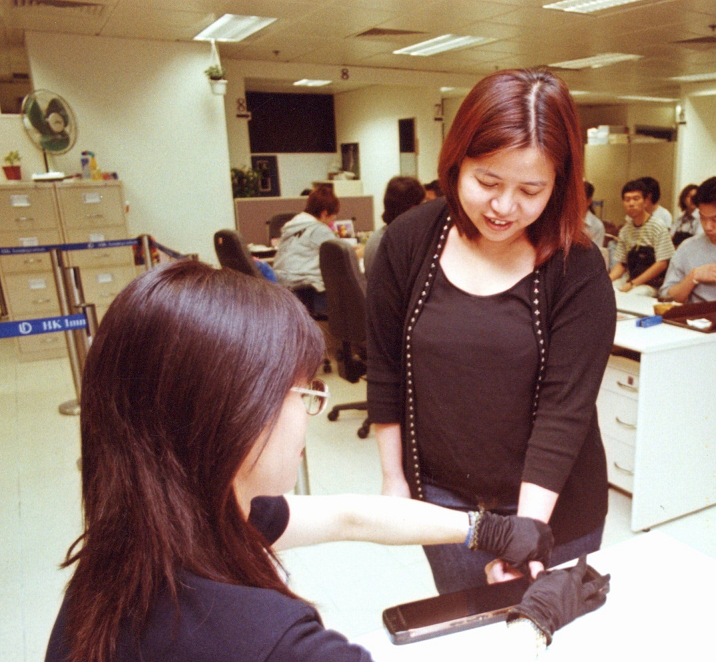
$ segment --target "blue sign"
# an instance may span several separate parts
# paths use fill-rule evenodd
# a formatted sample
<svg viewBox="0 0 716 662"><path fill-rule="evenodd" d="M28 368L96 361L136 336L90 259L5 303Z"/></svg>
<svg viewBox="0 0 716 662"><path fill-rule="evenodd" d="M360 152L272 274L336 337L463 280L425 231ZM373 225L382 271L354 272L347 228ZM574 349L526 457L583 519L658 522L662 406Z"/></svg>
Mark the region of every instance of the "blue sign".
<svg viewBox="0 0 716 662"><path fill-rule="evenodd" d="M70 331L87 327L87 320L84 314L75 314L75 315L52 317L0 323L0 338L20 337L47 333L51 333L65 331Z"/></svg>
<svg viewBox="0 0 716 662"><path fill-rule="evenodd" d="M121 240L113 240L85 243L59 244L39 246L19 247L0 247L0 255L7 255L26 254L46 252L55 249L59 249L63 251L102 249L127 246L135 246L139 244L139 239L123 239Z"/></svg>

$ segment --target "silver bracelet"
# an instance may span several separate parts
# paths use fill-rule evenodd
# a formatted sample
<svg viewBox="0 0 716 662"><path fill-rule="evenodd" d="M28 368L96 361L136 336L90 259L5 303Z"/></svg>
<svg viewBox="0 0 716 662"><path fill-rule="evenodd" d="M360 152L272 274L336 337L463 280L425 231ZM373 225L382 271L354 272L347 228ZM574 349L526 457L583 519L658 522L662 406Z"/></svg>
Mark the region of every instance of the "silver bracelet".
<svg viewBox="0 0 716 662"><path fill-rule="evenodd" d="M522 617L507 622L508 629L524 632L530 631L534 639L536 657L538 656L547 649L547 638L544 632L530 619Z"/></svg>

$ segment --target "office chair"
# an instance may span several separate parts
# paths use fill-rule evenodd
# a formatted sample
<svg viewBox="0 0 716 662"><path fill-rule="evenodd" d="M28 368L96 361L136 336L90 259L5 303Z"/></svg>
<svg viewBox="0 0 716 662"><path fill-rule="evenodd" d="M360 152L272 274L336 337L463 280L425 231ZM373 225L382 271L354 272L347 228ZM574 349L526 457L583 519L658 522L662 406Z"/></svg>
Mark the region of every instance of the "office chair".
<svg viewBox="0 0 716 662"><path fill-rule="evenodd" d="M354 249L348 243L338 240L330 240L321 244L319 256L321 272L326 289L328 325L329 332L341 343L341 349L336 353L339 375L351 383L356 383L366 372L365 344L366 340L365 319L366 279L360 271ZM367 401L341 404L334 406L328 414L328 420L333 421L338 419L340 411L350 410L367 411ZM367 417L357 432L359 438L367 438L370 428L370 421Z"/></svg>
<svg viewBox="0 0 716 662"><path fill-rule="evenodd" d="M232 269L251 276L261 276L259 269L251 255L244 241L238 232L234 230L219 230L214 235L214 245L218 260L222 268Z"/></svg>
<svg viewBox="0 0 716 662"><path fill-rule="evenodd" d="M289 211L288 213L280 213L273 216L266 222L268 230L268 240L267 245L273 247L277 244L281 234L281 228L297 214Z"/></svg>

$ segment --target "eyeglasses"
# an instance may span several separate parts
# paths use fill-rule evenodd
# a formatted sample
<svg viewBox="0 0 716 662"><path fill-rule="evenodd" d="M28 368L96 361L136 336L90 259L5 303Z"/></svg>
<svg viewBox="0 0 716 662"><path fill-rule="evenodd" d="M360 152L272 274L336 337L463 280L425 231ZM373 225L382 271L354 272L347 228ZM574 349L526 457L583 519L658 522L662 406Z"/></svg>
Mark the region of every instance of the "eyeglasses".
<svg viewBox="0 0 716 662"><path fill-rule="evenodd" d="M327 384L319 379L315 379L309 384L310 388L292 387L290 390L301 394L307 413L312 416L318 415L324 411L328 403L330 396Z"/></svg>

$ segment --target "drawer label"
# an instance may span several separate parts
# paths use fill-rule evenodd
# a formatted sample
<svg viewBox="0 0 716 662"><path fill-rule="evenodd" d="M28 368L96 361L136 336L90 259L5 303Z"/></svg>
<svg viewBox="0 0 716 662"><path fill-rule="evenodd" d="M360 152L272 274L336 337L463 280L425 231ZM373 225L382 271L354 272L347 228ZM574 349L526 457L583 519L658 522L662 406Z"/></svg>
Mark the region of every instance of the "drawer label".
<svg viewBox="0 0 716 662"><path fill-rule="evenodd" d="M113 282L114 278L112 273L99 273L101 274L97 274L96 279L97 277L97 282L101 284L104 283L109 283Z"/></svg>
<svg viewBox="0 0 716 662"><path fill-rule="evenodd" d="M82 193L83 204L100 204L102 199L101 193L97 192L90 192L88 193Z"/></svg>
<svg viewBox="0 0 716 662"><path fill-rule="evenodd" d="M39 290L47 288L47 282L45 278L33 278L28 281L30 290Z"/></svg>
<svg viewBox="0 0 716 662"><path fill-rule="evenodd" d="M30 207L31 205L29 195L18 194L14 194L10 196L10 203L12 207Z"/></svg>
<svg viewBox="0 0 716 662"><path fill-rule="evenodd" d="M22 247L32 247L39 246L39 242L38 237L27 237L23 238L19 238L19 245Z"/></svg>
<svg viewBox="0 0 716 662"><path fill-rule="evenodd" d="M95 243L104 242L105 240L105 235L100 233L91 233L88 240L91 243Z"/></svg>

